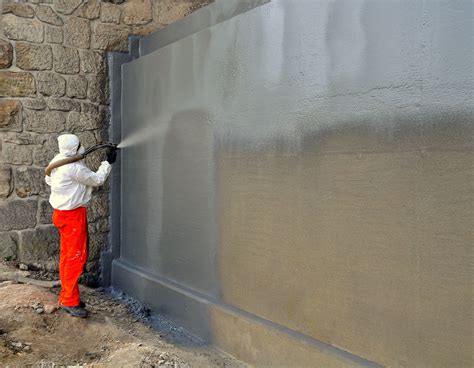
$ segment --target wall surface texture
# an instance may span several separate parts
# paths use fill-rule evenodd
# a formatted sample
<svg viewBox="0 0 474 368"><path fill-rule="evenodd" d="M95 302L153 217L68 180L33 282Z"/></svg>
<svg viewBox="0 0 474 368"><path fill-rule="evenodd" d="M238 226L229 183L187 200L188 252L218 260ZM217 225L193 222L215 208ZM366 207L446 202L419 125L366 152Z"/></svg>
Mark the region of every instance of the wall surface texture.
<svg viewBox="0 0 474 368"><path fill-rule="evenodd" d="M30 264L55 271L57 267L59 246L57 233L51 222L51 208L47 200L50 191L43 181L43 169L57 152L56 136L64 132L73 132L79 135L84 147L108 140L108 112L109 96L106 51L128 51L128 38L130 34L145 35L183 17L209 1L197 0L140 0L118 1L80 0L32 0L25 2L1 1L0 68L0 258ZM107 246L109 229L108 184L97 192L89 208L90 255L86 280L94 283L99 273L99 259L101 250ZM101 157L96 155L88 160L91 167L97 167Z"/></svg>
<svg viewBox="0 0 474 368"><path fill-rule="evenodd" d="M473 10L471 1L274 0L221 22L214 23L170 43L160 40L160 31L153 36L162 46L123 66L122 135L131 144L122 150L121 248L112 270L112 285L138 298L215 345L250 363L271 366L343 366L472 367L472 302L473 148ZM198 24L201 10L188 17Z"/></svg>

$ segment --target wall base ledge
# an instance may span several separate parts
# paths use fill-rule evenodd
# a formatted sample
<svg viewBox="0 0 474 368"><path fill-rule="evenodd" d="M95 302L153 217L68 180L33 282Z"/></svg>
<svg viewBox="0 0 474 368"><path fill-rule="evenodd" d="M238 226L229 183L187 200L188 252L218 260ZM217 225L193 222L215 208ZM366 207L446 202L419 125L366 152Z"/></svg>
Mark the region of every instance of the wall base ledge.
<svg viewBox="0 0 474 368"><path fill-rule="evenodd" d="M259 366L286 367L291 366L306 367L313 366L336 367L382 367L380 365L291 329L217 300L198 291L169 279L146 272L120 259L115 259L112 265L112 284L116 288L144 303L155 312L163 315L175 323L181 325L192 334L221 350L245 362Z"/></svg>

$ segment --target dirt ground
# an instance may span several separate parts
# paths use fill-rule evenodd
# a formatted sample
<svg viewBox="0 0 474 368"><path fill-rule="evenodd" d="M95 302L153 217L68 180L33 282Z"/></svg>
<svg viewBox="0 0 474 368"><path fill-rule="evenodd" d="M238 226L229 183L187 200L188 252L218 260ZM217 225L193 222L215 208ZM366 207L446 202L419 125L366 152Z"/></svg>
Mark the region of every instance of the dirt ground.
<svg viewBox="0 0 474 368"><path fill-rule="evenodd" d="M34 366L43 367L70 366L97 367L153 367L157 366L182 367L244 367L244 364L209 347L204 345L181 329L161 318L150 314L148 310L135 301L125 297L98 289L92 289L81 286L81 296L86 305L90 316L86 319L75 318L56 308L58 289L51 289L25 284L17 284L7 281L0 283L0 367ZM12 271L1 264L0 272Z"/></svg>

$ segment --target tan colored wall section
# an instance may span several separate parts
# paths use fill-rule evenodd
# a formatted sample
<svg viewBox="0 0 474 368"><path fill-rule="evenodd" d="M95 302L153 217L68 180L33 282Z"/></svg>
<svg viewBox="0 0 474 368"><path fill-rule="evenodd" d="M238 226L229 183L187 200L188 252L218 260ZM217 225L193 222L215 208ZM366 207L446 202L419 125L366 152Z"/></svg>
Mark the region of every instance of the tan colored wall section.
<svg viewBox="0 0 474 368"><path fill-rule="evenodd" d="M472 338L472 297L469 293L471 282L473 209L472 172L473 152L415 152L317 155L294 158L281 156L254 157L244 160L220 159L219 166L221 229L222 248L220 252L221 286L225 302L328 343L343 347L350 352L384 364L399 360L436 367L454 366L467 367L472 360L470 347L464 343Z"/></svg>
<svg viewBox="0 0 474 368"><path fill-rule="evenodd" d="M367 367L367 362L359 361L354 356L344 355L341 351L333 352L329 346L317 346L301 339L301 336L293 336L285 332L280 331L269 324L249 318L225 308L213 306L209 309L214 333L212 343L221 350L230 352L239 359L258 367L289 367L312 367L316 364L320 367L328 368L355 367Z"/></svg>

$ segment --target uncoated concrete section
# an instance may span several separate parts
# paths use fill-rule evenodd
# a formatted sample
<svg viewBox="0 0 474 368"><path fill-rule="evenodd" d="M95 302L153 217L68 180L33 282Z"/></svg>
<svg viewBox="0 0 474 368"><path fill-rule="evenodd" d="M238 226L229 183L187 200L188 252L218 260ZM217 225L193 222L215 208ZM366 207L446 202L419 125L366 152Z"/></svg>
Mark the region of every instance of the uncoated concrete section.
<svg viewBox="0 0 474 368"><path fill-rule="evenodd" d="M361 366L472 367L472 284L473 164L474 155L472 2L466 1L278 1L267 3L171 43L123 66L122 105L122 137L145 136L139 143L122 149L122 219L120 256L112 265L112 284L143 301L239 359L258 365L279 366Z"/></svg>

